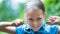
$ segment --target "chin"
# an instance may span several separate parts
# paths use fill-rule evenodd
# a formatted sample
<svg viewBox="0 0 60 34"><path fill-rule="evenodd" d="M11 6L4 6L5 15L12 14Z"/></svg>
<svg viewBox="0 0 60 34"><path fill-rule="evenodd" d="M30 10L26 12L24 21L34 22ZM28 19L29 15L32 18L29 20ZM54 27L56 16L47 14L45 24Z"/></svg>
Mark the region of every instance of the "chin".
<svg viewBox="0 0 60 34"><path fill-rule="evenodd" d="M32 29L35 31L38 31L39 29L40 28L36 29Z"/></svg>
<svg viewBox="0 0 60 34"><path fill-rule="evenodd" d="M39 27L37 28L33 28L34 31L37 31L41 28Z"/></svg>
<svg viewBox="0 0 60 34"><path fill-rule="evenodd" d="M34 30L35 32L39 30Z"/></svg>

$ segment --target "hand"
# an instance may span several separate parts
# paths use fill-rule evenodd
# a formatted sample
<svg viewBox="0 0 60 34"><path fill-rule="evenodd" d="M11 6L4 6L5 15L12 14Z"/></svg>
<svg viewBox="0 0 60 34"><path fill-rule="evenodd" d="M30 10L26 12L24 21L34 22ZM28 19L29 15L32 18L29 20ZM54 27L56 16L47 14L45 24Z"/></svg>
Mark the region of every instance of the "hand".
<svg viewBox="0 0 60 34"><path fill-rule="evenodd" d="M60 20L60 17L58 16L51 16L48 20L47 22L50 24L59 24Z"/></svg>
<svg viewBox="0 0 60 34"><path fill-rule="evenodd" d="M19 19L14 20L11 24L12 26L16 26L16 27L24 24L24 21Z"/></svg>

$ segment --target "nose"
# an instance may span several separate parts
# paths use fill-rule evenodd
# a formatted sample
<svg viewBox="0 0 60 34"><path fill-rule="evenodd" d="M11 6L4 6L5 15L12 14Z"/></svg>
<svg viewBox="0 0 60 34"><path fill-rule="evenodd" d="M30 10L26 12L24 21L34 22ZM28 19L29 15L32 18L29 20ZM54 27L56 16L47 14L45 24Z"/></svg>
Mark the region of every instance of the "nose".
<svg viewBox="0 0 60 34"><path fill-rule="evenodd" d="M35 20L34 25L38 25L38 24Z"/></svg>

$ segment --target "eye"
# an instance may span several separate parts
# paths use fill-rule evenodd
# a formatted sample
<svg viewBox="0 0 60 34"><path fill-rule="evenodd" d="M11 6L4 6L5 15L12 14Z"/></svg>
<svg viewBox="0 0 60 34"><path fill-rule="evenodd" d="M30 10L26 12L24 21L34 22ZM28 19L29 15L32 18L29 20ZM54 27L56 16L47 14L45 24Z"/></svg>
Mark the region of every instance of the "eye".
<svg viewBox="0 0 60 34"><path fill-rule="evenodd" d="M31 18L29 18L30 21L35 21Z"/></svg>
<svg viewBox="0 0 60 34"><path fill-rule="evenodd" d="M41 19L42 18L37 18L37 21L40 21Z"/></svg>

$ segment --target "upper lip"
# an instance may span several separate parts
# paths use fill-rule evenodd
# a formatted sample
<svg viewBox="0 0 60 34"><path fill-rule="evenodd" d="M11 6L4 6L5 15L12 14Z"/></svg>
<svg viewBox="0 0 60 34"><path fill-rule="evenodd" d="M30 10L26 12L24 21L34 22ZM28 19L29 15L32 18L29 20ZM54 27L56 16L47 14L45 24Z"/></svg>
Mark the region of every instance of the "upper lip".
<svg viewBox="0 0 60 34"><path fill-rule="evenodd" d="M33 26L34 28L38 28L40 26L35 26L37 25Z"/></svg>

